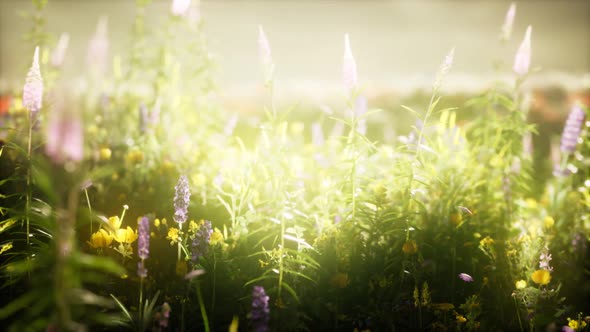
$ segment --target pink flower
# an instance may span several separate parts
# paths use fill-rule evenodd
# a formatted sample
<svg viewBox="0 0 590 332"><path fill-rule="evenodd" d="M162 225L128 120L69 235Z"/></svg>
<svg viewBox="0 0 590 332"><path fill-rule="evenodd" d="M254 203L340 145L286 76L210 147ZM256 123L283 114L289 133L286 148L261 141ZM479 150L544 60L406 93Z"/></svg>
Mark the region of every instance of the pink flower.
<svg viewBox="0 0 590 332"><path fill-rule="evenodd" d="M516 4L512 2L506 14L504 23L502 27L501 39L504 40L509 40L511 36L513 24L516 12Z"/></svg>
<svg viewBox="0 0 590 332"><path fill-rule="evenodd" d="M461 273L457 276L459 276L459 278L466 282L473 282L474 280L471 276L465 273Z"/></svg>
<svg viewBox="0 0 590 332"><path fill-rule="evenodd" d="M60 36L58 43L56 47L53 51L51 55L51 65L56 68L60 68L63 64L65 56L68 46L69 42L69 38L70 38L68 33L62 33Z"/></svg>
<svg viewBox="0 0 590 332"><path fill-rule="evenodd" d="M177 16L182 16L186 15L190 6L191 2L190 0L173 0L171 7L171 11L172 15Z"/></svg>
<svg viewBox="0 0 590 332"><path fill-rule="evenodd" d="M32 65L27 74L26 81L23 90L23 106L33 114L35 114L40 110L42 105L43 89L44 89L42 76L41 75L39 63L39 47L36 47L35 50Z"/></svg>
<svg viewBox="0 0 590 332"><path fill-rule="evenodd" d="M357 70L356 63L351 50L349 38L349 34L345 34L345 47L343 61L343 80L345 87L349 93L353 91L357 86L358 82Z"/></svg>
<svg viewBox="0 0 590 332"><path fill-rule="evenodd" d="M83 158L83 127L79 117L73 115L65 111L64 101L58 100L55 104L53 111L50 116L47 126L47 135L45 149L48 156L56 163L60 164L69 161L80 162Z"/></svg>
<svg viewBox="0 0 590 332"><path fill-rule="evenodd" d="M270 45L262 26L260 24L259 26L258 45L260 58L263 65L268 65L272 64L272 61Z"/></svg>
<svg viewBox="0 0 590 332"><path fill-rule="evenodd" d="M516 54L514 63L513 68L514 72L520 76L527 74L529 70L531 59L531 36L532 28L529 24L526 31L525 36Z"/></svg>
<svg viewBox="0 0 590 332"><path fill-rule="evenodd" d="M107 37L108 29L108 20L106 16L102 16L97 24L95 33L89 43L87 54L87 64L91 69L96 71L100 73L104 71L107 66L109 46L108 35Z"/></svg>

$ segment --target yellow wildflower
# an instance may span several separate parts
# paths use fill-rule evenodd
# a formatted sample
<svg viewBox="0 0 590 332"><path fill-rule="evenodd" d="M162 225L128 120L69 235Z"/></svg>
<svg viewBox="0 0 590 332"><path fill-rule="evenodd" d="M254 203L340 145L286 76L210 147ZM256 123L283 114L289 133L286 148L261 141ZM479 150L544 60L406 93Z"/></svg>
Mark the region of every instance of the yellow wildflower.
<svg viewBox="0 0 590 332"><path fill-rule="evenodd" d="M189 223L189 232L194 233L200 228L200 225L201 223L197 224L194 220L191 220ZM202 222L202 220L200 221Z"/></svg>
<svg viewBox="0 0 590 332"><path fill-rule="evenodd" d="M527 287L527 282L524 280L518 280L515 284L516 289L523 289Z"/></svg>
<svg viewBox="0 0 590 332"><path fill-rule="evenodd" d="M120 243L126 243L130 244L134 242L138 238L138 234L129 226L128 225L126 229L120 229L116 232L114 237L115 241L119 242Z"/></svg>
<svg viewBox="0 0 590 332"><path fill-rule="evenodd" d="M417 252L418 248L416 242L413 240L409 240L405 242L402 247L402 251L406 254L411 255L409 254L414 254Z"/></svg>
<svg viewBox="0 0 590 332"><path fill-rule="evenodd" d="M205 185L207 180L204 174L200 173L193 175L191 179L194 185L198 187L203 186Z"/></svg>
<svg viewBox="0 0 590 332"><path fill-rule="evenodd" d="M531 278L536 284L543 285L547 285L551 280L551 275L549 271L540 269L542 270L537 270L531 274Z"/></svg>
<svg viewBox="0 0 590 332"><path fill-rule="evenodd" d="M527 207L531 209L536 209L538 206L537 201L531 198L529 198L525 200Z"/></svg>
<svg viewBox="0 0 590 332"><path fill-rule="evenodd" d="M160 220L156 218L154 221L154 226L157 228L159 228L160 224Z"/></svg>
<svg viewBox="0 0 590 332"><path fill-rule="evenodd" d="M107 232L103 229L100 229L100 230L96 232L91 235L90 241L86 242L92 247L96 249L99 248L105 248L109 246L112 242L113 238L112 235Z"/></svg>
<svg viewBox="0 0 590 332"><path fill-rule="evenodd" d="M217 228L215 228L210 237L209 245L213 246L219 243L223 243L224 239L222 232Z"/></svg>
<svg viewBox="0 0 590 332"><path fill-rule="evenodd" d="M166 238L171 241L171 245L178 242L179 238L179 229L177 228L172 227L168 230L168 234Z"/></svg>
<svg viewBox="0 0 590 332"><path fill-rule="evenodd" d="M99 150L99 154L100 160L109 160L111 159L112 151L108 148L102 148Z"/></svg>
<svg viewBox="0 0 590 332"><path fill-rule="evenodd" d="M13 247L13 246L12 242L8 242L8 243L3 244L1 248L0 249L0 255L9 250Z"/></svg>
<svg viewBox="0 0 590 332"><path fill-rule="evenodd" d="M568 321L568 326L575 331L581 330L585 328L587 325L587 323L583 320L574 320L568 317L567 319Z"/></svg>
<svg viewBox="0 0 590 332"><path fill-rule="evenodd" d="M485 247L487 247L493 245L495 242L491 237L487 236L481 240L480 241L480 246Z"/></svg>
<svg viewBox="0 0 590 332"><path fill-rule="evenodd" d="M164 218L161 220L161 224L163 225L167 225L167 220L168 219Z"/></svg>
<svg viewBox="0 0 590 332"><path fill-rule="evenodd" d="M460 213L457 212L450 215L449 220L452 225L457 226L462 223L463 218L461 213Z"/></svg>
<svg viewBox="0 0 590 332"><path fill-rule="evenodd" d="M457 314L456 317L457 322L460 324L464 323L468 320L462 315Z"/></svg>
<svg viewBox="0 0 590 332"><path fill-rule="evenodd" d="M134 151L129 151L126 157L128 162L135 164L141 163L144 159L144 155L142 151L136 150L132 150Z"/></svg>
<svg viewBox="0 0 590 332"><path fill-rule="evenodd" d="M546 229L551 229L554 225L555 221L554 221L553 217L549 216L546 216L544 220L544 225Z"/></svg>
<svg viewBox="0 0 590 332"><path fill-rule="evenodd" d="M108 223L112 230L116 232L117 231L119 230L121 226L122 220L120 220L118 216L113 216L108 219Z"/></svg>

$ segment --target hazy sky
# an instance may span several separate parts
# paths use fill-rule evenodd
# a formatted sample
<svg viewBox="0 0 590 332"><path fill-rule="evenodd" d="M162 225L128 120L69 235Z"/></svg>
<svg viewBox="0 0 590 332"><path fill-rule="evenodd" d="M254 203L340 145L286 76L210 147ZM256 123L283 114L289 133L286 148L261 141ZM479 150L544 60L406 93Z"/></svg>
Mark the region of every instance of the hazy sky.
<svg viewBox="0 0 590 332"><path fill-rule="evenodd" d="M491 73L493 59L500 59L511 63L527 25L532 25L533 66L541 66L546 72L561 71L577 74L590 72L590 0L518 1L512 41L502 47L497 41L509 1L422 0L418 1L306 1L297 0L275 1L200 1L201 15L204 20L211 51L219 65L218 80L223 89L238 92L256 88L260 83L260 72L257 48L257 25L262 24L270 41L279 85L294 88L332 87L340 83L343 48L343 35L349 33L362 84L383 87L409 82L428 81L432 79L440 63L451 47L456 47L455 63L452 71L455 76L482 77ZM121 53L129 41L135 0L50 0L47 8L48 30L56 35L67 30L71 35L68 72L74 75L83 64L88 39L101 15L109 16L109 36L112 40L112 53ZM0 88L20 83L30 61L31 46L21 40L30 23L17 16L15 12L32 8L29 0L0 0ZM168 12L170 1L156 0L149 8L150 24L156 27Z"/></svg>

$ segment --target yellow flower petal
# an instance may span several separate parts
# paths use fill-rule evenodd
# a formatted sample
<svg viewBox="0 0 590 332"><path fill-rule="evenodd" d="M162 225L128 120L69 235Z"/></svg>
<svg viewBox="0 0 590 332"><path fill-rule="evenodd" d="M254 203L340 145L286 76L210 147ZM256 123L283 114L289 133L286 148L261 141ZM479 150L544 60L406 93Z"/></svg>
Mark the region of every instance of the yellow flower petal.
<svg viewBox="0 0 590 332"><path fill-rule="evenodd" d="M531 278L536 284L543 285L547 285L551 280L551 275L549 271L545 270L537 270L531 274Z"/></svg>

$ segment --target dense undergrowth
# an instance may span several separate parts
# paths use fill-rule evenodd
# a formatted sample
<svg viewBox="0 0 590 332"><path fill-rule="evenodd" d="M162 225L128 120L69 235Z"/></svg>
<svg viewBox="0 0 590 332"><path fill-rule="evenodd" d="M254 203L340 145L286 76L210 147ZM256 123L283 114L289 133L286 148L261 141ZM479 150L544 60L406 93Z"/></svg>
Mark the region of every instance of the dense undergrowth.
<svg viewBox="0 0 590 332"><path fill-rule="evenodd" d="M44 1L34 0L37 11L30 16L33 25L28 38L37 47L22 95L17 93L3 124L7 136L1 149L0 214L3 328L14 331L45 330L235 331L239 330L380 331L496 331L586 329L590 291L588 245L590 234L589 205L587 105L573 105L561 142L561 154L553 175L540 179L527 141L536 129L528 123L521 86L529 74L531 32L527 33L516 59L514 84L499 83L455 108L441 107L440 87L453 62L454 49L443 61L428 100L415 108L372 109L364 104L349 40L346 35L344 63L345 109L321 112L304 121L296 120L298 108L278 109L274 102L274 67L268 42L261 27L258 40L268 103L262 106L259 119L217 106L214 97L213 63L199 22L177 0L159 30L146 26L144 19L150 1L138 1L129 54L108 58L107 21L102 19L92 40L82 88L75 90L60 78L65 49L44 31ZM407 135L393 141L376 137L391 125L370 120L384 116L409 119Z"/></svg>

